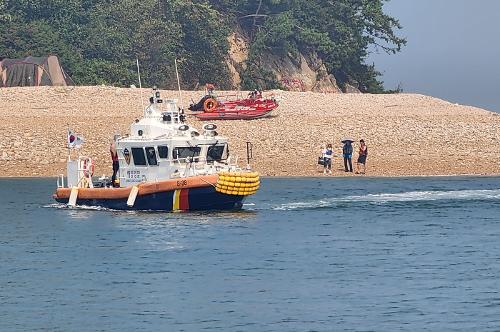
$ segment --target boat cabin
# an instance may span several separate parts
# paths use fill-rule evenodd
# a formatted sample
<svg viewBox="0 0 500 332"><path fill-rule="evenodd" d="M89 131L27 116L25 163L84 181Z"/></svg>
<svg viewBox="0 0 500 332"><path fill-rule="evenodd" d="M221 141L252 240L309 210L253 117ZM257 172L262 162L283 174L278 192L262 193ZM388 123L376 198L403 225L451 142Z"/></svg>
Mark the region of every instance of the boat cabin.
<svg viewBox="0 0 500 332"><path fill-rule="evenodd" d="M119 178L121 187L131 186L141 182L157 181L199 175L214 174L221 170L230 168L229 161L229 151L227 138L219 136L216 131L216 124L205 124L201 132L185 123L186 116L178 107L175 100L164 100L160 98L159 91L155 91L150 100L150 104L145 110L143 118L135 121L130 128L130 134L125 137L117 137L116 142L119 164Z"/></svg>
<svg viewBox="0 0 500 332"><path fill-rule="evenodd" d="M159 90L154 89L149 105L145 108L143 118L135 120L130 127L130 135L114 137L119 167L117 175L120 187L127 187L136 185L142 182L155 182L178 178L184 178L194 176L215 174L221 171L234 171L238 168L236 159L230 160L227 138L218 135L215 124L204 124L201 132L186 123L186 115L177 105L176 100L165 100L161 99ZM87 157L80 156L75 161L68 157L67 168L67 183L69 187L105 187L110 185L109 179L101 178L97 183L92 181L94 166L92 159ZM64 178L62 174L57 186L64 187Z"/></svg>

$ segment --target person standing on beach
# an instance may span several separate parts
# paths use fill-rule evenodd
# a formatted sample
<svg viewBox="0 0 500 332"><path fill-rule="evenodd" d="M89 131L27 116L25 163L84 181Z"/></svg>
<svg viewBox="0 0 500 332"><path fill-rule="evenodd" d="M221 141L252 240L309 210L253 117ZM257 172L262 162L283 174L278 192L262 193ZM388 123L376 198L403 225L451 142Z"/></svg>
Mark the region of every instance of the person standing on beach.
<svg viewBox="0 0 500 332"><path fill-rule="evenodd" d="M114 139L110 145L110 152L112 160L113 176L112 174L111 182L113 187L116 187L120 185L117 181L117 173L119 170L119 164L117 151L115 142Z"/></svg>
<svg viewBox="0 0 500 332"><path fill-rule="evenodd" d="M343 143L344 143L342 151L343 151L344 164L345 172L353 172L352 163L352 152L353 154L352 140L344 140Z"/></svg>
<svg viewBox="0 0 500 332"><path fill-rule="evenodd" d="M331 167L333 152L332 144L327 144L326 148L323 151L322 155L324 164L323 163L324 169L323 173L325 174L327 173L332 174Z"/></svg>
<svg viewBox="0 0 500 332"><path fill-rule="evenodd" d="M356 174L365 174L366 170L366 161L368 153L368 149L363 138L360 141L360 145L358 153L358 158L356 168ZM360 171L361 167L364 168L362 172Z"/></svg>

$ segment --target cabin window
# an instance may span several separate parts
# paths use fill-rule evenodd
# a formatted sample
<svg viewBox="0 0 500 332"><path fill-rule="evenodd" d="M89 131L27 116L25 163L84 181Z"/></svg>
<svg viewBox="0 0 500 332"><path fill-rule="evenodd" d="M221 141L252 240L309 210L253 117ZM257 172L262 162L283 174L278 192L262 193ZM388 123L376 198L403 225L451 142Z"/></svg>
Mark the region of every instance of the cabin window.
<svg viewBox="0 0 500 332"><path fill-rule="evenodd" d="M147 158L148 164L152 166L157 166L158 164L155 149L154 147L145 147L146 156Z"/></svg>
<svg viewBox="0 0 500 332"><path fill-rule="evenodd" d="M173 159L184 159L190 157L190 158L197 157L200 155L201 148L199 147L175 147L173 151Z"/></svg>
<svg viewBox="0 0 500 332"><path fill-rule="evenodd" d="M134 165L139 166L146 166L146 160L143 148L134 148L132 147L131 149L134 162Z"/></svg>
<svg viewBox="0 0 500 332"><path fill-rule="evenodd" d="M219 161L227 159L228 158L223 157L223 156L225 145L214 145L216 146L211 146L208 148L207 155L207 162L215 161Z"/></svg>
<svg viewBox="0 0 500 332"><path fill-rule="evenodd" d="M168 159L168 146L164 145L160 146L158 146L158 152L159 158L164 159Z"/></svg>

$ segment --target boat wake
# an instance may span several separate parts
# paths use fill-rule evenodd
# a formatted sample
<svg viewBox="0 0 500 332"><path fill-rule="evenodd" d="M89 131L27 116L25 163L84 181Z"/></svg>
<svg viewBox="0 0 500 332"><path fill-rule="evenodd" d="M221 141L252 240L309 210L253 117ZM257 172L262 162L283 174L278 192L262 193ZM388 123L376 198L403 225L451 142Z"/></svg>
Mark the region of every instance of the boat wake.
<svg viewBox="0 0 500 332"><path fill-rule="evenodd" d="M73 207L66 204L60 203L55 203L51 204L48 204L43 206L43 208L67 209L76 210L84 210L103 211L115 211L115 210L108 208L97 206L78 205Z"/></svg>
<svg viewBox="0 0 500 332"><path fill-rule="evenodd" d="M417 191L397 193L386 193L348 196L327 198L314 201L295 202L283 204L274 207L273 210L295 210L310 209L329 208L341 206L354 203L383 204L413 202L454 201L469 201L492 200L500 200L500 189L492 190L469 190L447 191Z"/></svg>
<svg viewBox="0 0 500 332"><path fill-rule="evenodd" d="M234 211L230 210L226 211L222 210L204 211L179 211L175 212L167 211L137 210L119 210L98 206L79 205L73 206L68 206L67 204L59 203L54 203L41 206L44 208L48 208L75 211L108 211L110 212L128 215L147 215L152 216L159 215L163 217L167 215L168 217L176 220L180 219L187 220L205 220L208 222L214 218L225 219L229 218L236 219L244 219L255 216L255 212L250 209L247 209L247 207L255 206L255 203L245 203L243 209ZM166 219L158 219L163 221Z"/></svg>

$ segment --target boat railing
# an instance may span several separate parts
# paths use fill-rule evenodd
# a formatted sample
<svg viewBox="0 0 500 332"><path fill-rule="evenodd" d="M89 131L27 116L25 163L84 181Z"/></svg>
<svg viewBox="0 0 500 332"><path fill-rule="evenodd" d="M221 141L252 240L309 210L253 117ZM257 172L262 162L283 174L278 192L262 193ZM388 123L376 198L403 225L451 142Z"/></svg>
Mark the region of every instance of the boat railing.
<svg viewBox="0 0 500 332"><path fill-rule="evenodd" d="M164 120L167 115L170 117L169 123L184 123L183 117L184 117L183 111L179 108L174 100L162 100L162 103L158 103L156 98L154 103L152 103L145 108L144 113L145 117L156 118L159 120Z"/></svg>
<svg viewBox="0 0 500 332"><path fill-rule="evenodd" d="M216 98L220 101L228 102L233 101L235 101L243 98L243 94L240 92L236 93L230 94L217 95Z"/></svg>
<svg viewBox="0 0 500 332"><path fill-rule="evenodd" d="M227 159L227 164L229 167L233 166L237 166L238 160L238 156L235 156L233 159L233 156L229 156Z"/></svg>
<svg viewBox="0 0 500 332"><path fill-rule="evenodd" d="M216 173L219 171L237 171L240 169L238 165L238 156L230 156L224 160L225 162L214 161L212 162L208 162L206 157L202 156L192 156L194 157L189 157L172 159L173 165L177 167L181 173L181 176L184 177L195 175Z"/></svg>
<svg viewBox="0 0 500 332"><path fill-rule="evenodd" d="M209 163L205 157L194 157L180 158L173 161L180 167L178 168L184 167L184 172L182 173L182 177L192 176L195 175L214 174L220 171L236 171L240 169L237 164L238 160L237 156L234 158L228 157L224 163L216 161ZM182 164L181 159L185 160Z"/></svg>
<svg viewBox="0 0 500 332"><path fill-rule="evenodd" d="M185 161L184 165L185 165L184 175L185 177L191 175L207 174L208 171L206 166L208 165L206 158L207 157L199 156L192 156L194 157L189 157L183 158Z"/></svg>
<svg viewBox="0 0 500 332"><path fill-rule="evenodd" d="M238 161L238 155L233 158L234 157L230 156L224 160L226 161L224 162L214 161L210 166L214 168L216 172L221 171L235 171L239 170Z"/></svg>

